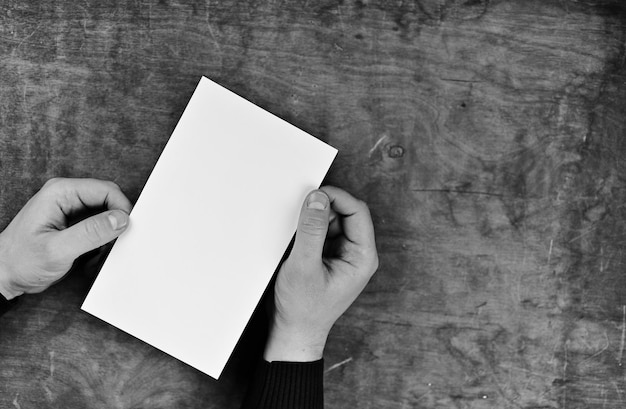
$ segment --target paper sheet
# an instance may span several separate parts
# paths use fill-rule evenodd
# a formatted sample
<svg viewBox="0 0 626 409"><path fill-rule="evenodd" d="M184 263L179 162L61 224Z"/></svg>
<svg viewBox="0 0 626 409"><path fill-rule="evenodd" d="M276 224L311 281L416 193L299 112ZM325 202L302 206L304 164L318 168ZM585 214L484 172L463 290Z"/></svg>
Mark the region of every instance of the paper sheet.
<svg viewBox="0 0 626 409"><path fill-rule="evenodd" d="M143 190L131 214L128 230L118 239L82 306L83 310L138 338L213 377L218 378L261 297L296 229L300 208L307 193L319 186L337 153L335 149L211 81L203 76Z"/></svg>

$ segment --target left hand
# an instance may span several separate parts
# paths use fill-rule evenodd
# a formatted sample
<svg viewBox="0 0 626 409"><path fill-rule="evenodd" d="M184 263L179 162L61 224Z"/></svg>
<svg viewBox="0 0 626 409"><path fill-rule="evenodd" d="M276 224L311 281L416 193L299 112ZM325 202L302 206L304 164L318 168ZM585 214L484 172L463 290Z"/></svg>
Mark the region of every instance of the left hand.
<svg viewBox="0 0 626 409"><path fill-rule="evenodd" d="M43 291L60 279L68 272L76 258L107 243L120 235L128 224L128 214L133 206L117 185L112 182L93 179L72 179L54 178L45 183L41 190L30 199L0 235L0 293L9 300L25 293L37 293ZM69 226L69 219L78 213L105 207L108 210Z"/></svg>

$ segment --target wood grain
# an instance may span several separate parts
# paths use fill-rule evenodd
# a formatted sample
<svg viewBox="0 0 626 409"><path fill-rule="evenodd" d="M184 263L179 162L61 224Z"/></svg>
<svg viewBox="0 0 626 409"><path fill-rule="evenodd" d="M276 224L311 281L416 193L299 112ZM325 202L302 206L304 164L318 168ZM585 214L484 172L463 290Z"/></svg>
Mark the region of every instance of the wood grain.
<svg viewBox="0 0 626 409"><path fill-rule="evenodd" d="M626 307L625 245L626 241L626 120L623 114L626 103L626 7L618 0L549 0L293 1L121 1L0 1L0 221L3 227L49 176L95 177L114 180L135 201L200 76L205 75L341 150L327 180L368 201L374 217L381 267L360 298L333 329L326 351L326 400L328 408L623 408L626 401L624 362ZM223 379L217 382L78 310L93 278L101 255L95 254L81 261L66 280L41 295L24 297L18 307L0 319L0 408L237 408L262 338L261 317L244 339Z"/></svg>

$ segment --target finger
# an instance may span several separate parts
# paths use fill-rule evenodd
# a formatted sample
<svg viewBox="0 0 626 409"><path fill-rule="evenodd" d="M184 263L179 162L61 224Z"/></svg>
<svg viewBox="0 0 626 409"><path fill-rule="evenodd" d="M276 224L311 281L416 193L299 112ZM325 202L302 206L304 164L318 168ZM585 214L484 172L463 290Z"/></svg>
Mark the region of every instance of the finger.
<svg viewBox="0 0 626 409"><path fill-rule="evenodd" d="M290 255L296 259L306 263L311 262L321 262L324 244L328 229L330 210L330 201L328 196L320 190L309 192L302 207L301 211L293 249Z"/></svg>
<svg viewBox="0 0 626 409"><path fill-rule="evenodd" d="M67 215L77 210L83 209L85 207L104 207L110 210L121 210L127 213L131 211L132 207L131 203L115 183L108 181L86 178L82 179L60 178L56 178L48 181L41 190L48 194L54 196L63 213Z"/></svg>
<svg viewBox="0 0 626 409"><path fill-rule="evenodd" d="M104 245L119 236L122 232L126 230L129 220L128 214L120 210L111 210L88 218L68 228L55 233L53 247L60 257L66 259L75 259L81 255Z"/></svg>
<svg viewBox="0 0 626 409"><path fill-rule="evenodd" d="M329 196L332 209L342 218L341 225L345 237L351 242L357 245L373 249L375 248L375 237L373 224L369 210L366 204L362 201L357 199L343 190L332 186L324 186L319 189L323 191Z"/></svg>
<svg viewBox="0 0 626 409"><path fill-rule="evenodd" d="M330 210L329 225L328 229L327 238L334 238L339 236L343 234L343 232L340 219L336 212L331 208Z"/></svg>

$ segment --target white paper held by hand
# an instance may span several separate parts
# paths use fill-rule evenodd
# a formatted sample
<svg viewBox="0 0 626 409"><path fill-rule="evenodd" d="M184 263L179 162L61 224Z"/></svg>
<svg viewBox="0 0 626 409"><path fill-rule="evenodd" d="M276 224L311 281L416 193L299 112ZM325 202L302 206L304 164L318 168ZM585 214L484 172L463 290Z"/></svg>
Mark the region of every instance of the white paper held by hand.
<svg viewBox="0 0 626 409"><path fill-rule="evenodd" d="M335 149L204 77L200 82L148 180L131 214L128 230L118 239L82 306L83 310L140 339L209 375L218 378L249 320L295 231L302 202L309 191L318 188L337 153Z"/></svg>

